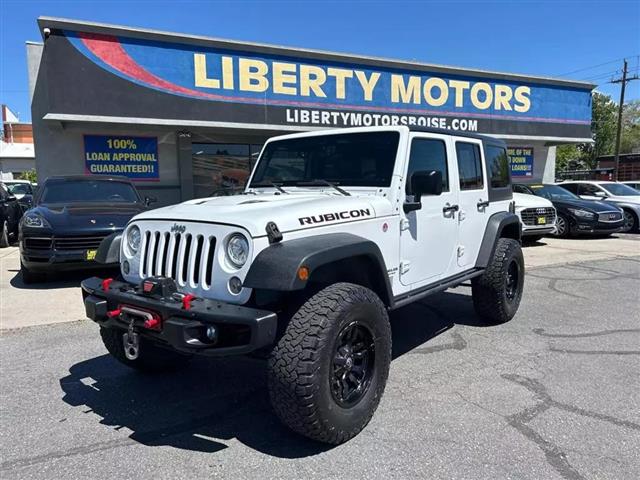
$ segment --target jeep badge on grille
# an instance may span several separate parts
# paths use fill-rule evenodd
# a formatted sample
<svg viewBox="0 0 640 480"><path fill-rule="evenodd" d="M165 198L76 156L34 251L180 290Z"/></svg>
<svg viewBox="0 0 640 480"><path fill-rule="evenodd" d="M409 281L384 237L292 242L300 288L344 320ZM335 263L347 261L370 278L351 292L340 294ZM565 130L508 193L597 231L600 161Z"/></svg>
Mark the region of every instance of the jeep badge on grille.
<svg viewBox="0 0 640 480"><path fill-rule="evenodd" d="M184 225L180 225L176 223L171 227L170 231L173 233L178 233L183 234L186 230L186 226Z"/></svg>

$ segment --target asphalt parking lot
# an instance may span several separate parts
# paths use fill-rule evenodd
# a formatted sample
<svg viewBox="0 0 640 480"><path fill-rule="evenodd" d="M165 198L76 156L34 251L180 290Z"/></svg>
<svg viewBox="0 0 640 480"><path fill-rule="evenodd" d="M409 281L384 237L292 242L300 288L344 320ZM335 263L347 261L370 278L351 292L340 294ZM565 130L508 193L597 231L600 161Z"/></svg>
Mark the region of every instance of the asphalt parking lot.
<svg viewBox="0 0 640 480"><path fill-rule="evenodd" d="M459 287L392 313L393 361L385 395L370 425L354 440L334 449L308 441L283 428L270 410L265 385L264 362L251 358L198 360L185 372L160 376L142 376L126 369L106 355L95 325L84 319L75 276L32 289L22 285L15 267L15 251L3 253L0 283L0 424L0 478L28 478L393 478L636 479L640 477L640 236L623 235L616 239L548 241L525 248L527 271L524 299L516 318L502 326L480 327L471 305L468 287ZM40 325L48 320L68 323Z"/></svg>

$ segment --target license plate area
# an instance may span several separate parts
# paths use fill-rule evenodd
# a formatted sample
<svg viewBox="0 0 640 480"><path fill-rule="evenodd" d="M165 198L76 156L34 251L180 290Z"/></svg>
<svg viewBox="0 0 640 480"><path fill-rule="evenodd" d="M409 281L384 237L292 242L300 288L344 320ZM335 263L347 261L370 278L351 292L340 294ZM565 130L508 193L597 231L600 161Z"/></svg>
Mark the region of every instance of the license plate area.
<svg viewBox="0 0 640 480"><path fill-rule="evenodd" d="M90 250L86 250L85 253L85 259L88 261L94 261L96 257L97 251L96 249L92 249Z"/></svg>
<svg viewBox="0 0 640 480"><path fill-rule="evenodd" d="M540 225L544 225L548 222L546 222L546 217L542 216L537 218L537 224Z"/></svg>

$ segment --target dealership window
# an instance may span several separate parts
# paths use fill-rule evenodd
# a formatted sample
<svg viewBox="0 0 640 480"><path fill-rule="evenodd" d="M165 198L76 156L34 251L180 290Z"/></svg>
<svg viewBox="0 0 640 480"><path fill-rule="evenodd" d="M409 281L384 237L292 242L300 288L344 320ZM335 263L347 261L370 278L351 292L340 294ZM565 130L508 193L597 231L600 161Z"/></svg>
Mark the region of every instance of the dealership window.
<svg viewBox="0 0 640 480"><path fill-rule="evenodd" d="M479 145L472 143L460 142L456 142L456 150L461 190L469 190L482 189L484 184Z"/></svg>
<svg viewBox="0 0 640 480"><path fill-rule="evenodd" d="M193 143L192 148L194 191L195 198L230 195L236 194L243 190L250 174L252 168L256 161L262 146L249 144L213 144Z"/></svg>
<svg viewBox="0 0 640 480"><path fill-rule="evenodd" d="M505 148L491 145L488 145L486 149L487 159L487 163L491 172L491 187L496 188L507 187L509 184L509 170L510 166L506 150Z"/></svg>
<svg viewBox="0 0 640 480"><path fill-rule="evenodd" d="M407 193L409 193L411 175L417 171L429 171L433 170L442 172L443 191L449 191L447 161L446 150L444 142L439 140L417 138L412 141L407 176Z"/></svg>

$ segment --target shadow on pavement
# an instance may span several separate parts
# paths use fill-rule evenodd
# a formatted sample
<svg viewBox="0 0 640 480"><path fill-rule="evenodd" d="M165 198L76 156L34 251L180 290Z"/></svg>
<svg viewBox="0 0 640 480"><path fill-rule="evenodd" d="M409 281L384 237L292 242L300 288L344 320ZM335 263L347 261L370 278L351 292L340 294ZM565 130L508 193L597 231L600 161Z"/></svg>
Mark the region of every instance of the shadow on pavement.
<svg viewBox="0 0 640 480"><path fill-rule="evenodd" d="M68 375L59 381L64 394L63 401L73 406L86 406L84 413L92 413L102 418L101 423L119 430L124 427L132 431L130 439L148 446L166 446L202 452L216 452L227 447L224 441L236 439L249 447L269 455L285 458L299 458L318 454L333 447L309 440L295 434L282 425L271 410L266 384L266 362L248 357L225 358L221 359L196 358L188 369L175 373L156 375L139 374L119 364L107 354L72 365ZM416 348L457 324L480 326L479 320L474 314L470 296L447 292L430 298L427 302L416 303L392 313L393 351L394 359Z"/></svg>
<svg viewBox="0 0 640 480"><path fill-rule="evenodd" d="M85 279L94 276L100 276L107 277L119 274L118 269L111 269L97 268L95 269L90 269L74 271L54 272L47 274L45 280L41 282L29 284L25 284L23 280L22 275L18 269L10 269L6 271L15 274L10 281L11 286L18 289L37 290L50 290L62 288L79 287L81 282Z"/></svg>

